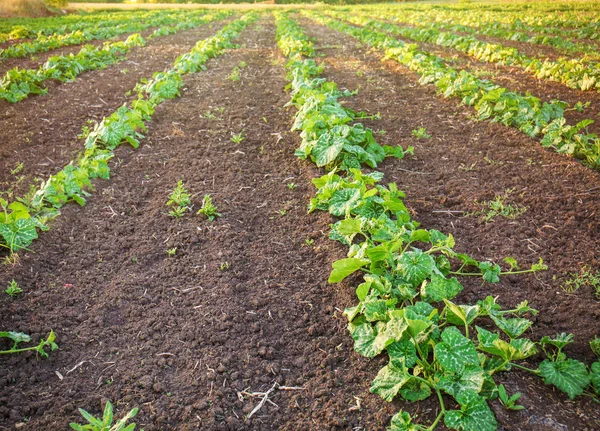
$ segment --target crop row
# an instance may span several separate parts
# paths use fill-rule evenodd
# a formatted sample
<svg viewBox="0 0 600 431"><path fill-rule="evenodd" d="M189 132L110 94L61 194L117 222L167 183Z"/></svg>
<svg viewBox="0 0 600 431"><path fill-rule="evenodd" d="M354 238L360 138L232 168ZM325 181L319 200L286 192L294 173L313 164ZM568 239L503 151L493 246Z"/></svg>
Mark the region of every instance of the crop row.
<svg viewBox="0 0 600 431"><path fill-rule="evenodd" d="M21 69L17 67L8 71L0 82L0 98L12 103L16 103L26 98L31 94L44 94L48 91L44 86L44 82L51 79L62 81L72 81L80 74L86 71L100 69L119 61L135 46L143 46L146 42L138 32L129 36L125 41L113 42L105 42L102 47L96 47L92 45L85 45L78 53L61 56L52 56L41 66L37 69ZM222 19L229 15L229 12L219 12L217 13L189 17L175 26L167 26L157 29L149 38L162 36L177 31L196 27L212 21Z"/></svg>
<svg viewBox="0 0 600 431"><path fill-rule="evenodd" d="M151 27L173 25L190 19L189 15L198 15L198 13L188 12L185 14L177 13L160 15L141 21L131 19L122 23L108 23L104 25L101 24L88 28L77 30L64 34L40 35L34 40L13 45L4 49L0 49L0 58L15 58L24 57L36 53L44 52L66 46L81 44L87 41L108 39L126 33L140 32ZM200 11L200 16L204 13Z"/></svg>
<svg viewBox="0 0 600 431"><path fill-rule="evenodd" d="M512 41L517 41L525 43L551 46L559 52L566 54L583 53L589 58L598 59L600 55L596 45L571 40L566 37L581 37L563 29L549 28L541 28L526 26L519 21L512 24L502 24L497 22L489 23L479 23L477 15L471 16L467 14L445 13L428 14L414 13L399 15L395 9L379 7L377 8L365 9L361 11L387 19L391 19L400 24L416 26L420 28L430 28L476 35L481 35L494 37ZM545 34L536 34L541 32Z"/></svg>
<svg viewBox="0 0 600 431"><path fill-rule="evenodd" d="M178 97L183 84L184 75L204 70L207 61L220 55L227 49L237 47L232 42L245 27L257 19L257 14L249 13L225 26L214 35L197 43L193 49L177 58L169 71L154 73L151 79L141 81L136 87L137 98L128 105L123 105L96 125L91 131L87 131L83 152L72 162L57 173L51 176L37 187L33 187L28 194L10 203L0 197L0 247L6 248L11 254L28 248L34 240L38 238L38 230L47 231L49 222L59 215L62 207L72 201L84 206L92 188L92 179L110 179L110 168L108 162L113 158L115 149L123 143L127 143L136 148L146 129L146 124L151 118L157 106L166 100ZM31 340L26 334L12 332L0 332L0 338L8 338L14 341L13 348L0 354L24 351L18 345ZM27 349L43 352L46 347L56 348L52 331L48 338L40 341L38 345Z"/></svg>
<svg viewBox="0 0 600 431"><path fill-rule="evenodd" d="M522 336L533 322L524 316L537 314L525 301L506 311L490 296L473 304L458 304L451 301L464 289L456 276L478 276L493 284L504 274L535 272L546 268L541 261L527 270L519 270L514 259L505 259L509 269L503 273L499 264L479 261L454 251L454 238L436 230L421 229L404 204L405 196L394 183L382 186L383 174L372 169L390 153L401 159L405 153L400 147L393 150L380 146L373 138L372 131L355 122L356 114L338 101L346 94L338 90L335 83L320 77L323 68L310 59L314 52L312 43L299 26L286 15L276 14L278 44L283 53L289 57L287 77L291 84L291 104L298 109L292 130L301 130L302 143L296 154L325 168L326 174L312 181L318 190L308 206L310 211L325 210L338 219L331 227L330 238L349 247L348 257L334 262L329 282L336 283L359 271L363 271L363 281L356 289L359 304L344 311L356 351L370 358L386 353L390 362L377 373L370 390L389 402L398 397L413 403L436 395L440 405L437 416L429 425L417 424L408 412L400 411L392 419L389 431L434 430L442 420L449 429L468 431L494 431L498 425L487 401L498 398L508 408L518 409L518 395L508 396L504 387L494 382L497 373L515 368L525 370L541 377L573 398L589 390L600 392L600 360L589 368L583 363L567 357L562 349L573 340L572 334L559 334L554 338L544 337L538 343ZM539 347L546 356L537 369L530 369L519 363L537 353ZM459 409L450 409L443 395L452 397ZM600 341L595 341L590 345L600 357ZM308 12L307 16L326 22L316 14Z"/></svg>
<svg viewBox="0 0 600 431"><path fill-rule="evenodd" d="M367 24L386 32L419 42L431 43L439 46L452 48L478 60L486 62L518 67L540 79L560 82L571 88L578 89L583 91L593 89L600 92L600 69L597 62L590 62L579 59L560 58L556 60L542 59L525 55L515 48L482 41L473 36L462 36L447 32L443 32L433 27L423 28L415 28L395 25L370 19L373 14L359 14L361 15L348 17L349 21L361 25ZM387 14L378 16L384 18L390 18Z"/></svg>
<svg viewBox="0 0 600 431"><path fill-rule="evenodd" d="M534 22L526 23L522 22L523 12L508 17L505 13L492 14L484 13L478 10L468 11L447 11L436 8L425 12L417 11L410 13L398 14L399 10L394 8L385 8L391 12L395 12L397 19L416 25L425 22L434 23L451 27L455 25L463 31L470 32L474 29L482 34L527 42L544 44L566 49L576 49L593 54L594 45L578 42L573 42L568 39L600 39L600 29L593 24L592 17L586 16L571 28L558 25L553 18L545 17L544 23ZM373 10L379 10L382 8L378 7Z"/></svg>
<svg viewBox="0 0 600 431"><path fill-rule="evenodd" d="M74 14L48 18L25 18L5 20L0 23L0 44L9 40L18 40L38 37L42 35L48 36L64 34L79 30L91 29L96 27L115 26L133 20L141 22L142 21L166 14L165 11L133 11L129 12L105 12L82 15Z"/></svg>
<svg viewBox="0 0 600 431"><path fill-rule="evenodd" d="M349 35L372 47L384 51L387 58L391 58L421 75L419 83L424 84L434 84L445 97L459 97L463 103L474 107L480 120L490 120L519 129L530 137L541 137L542 145L564 154L575 156L592 168L600 168L600 138L585 131L586 127L592 124L593 120L583 120L574 126L566 124L564 113L568 106L565 102L555 101L548 103L528 94L522 95L479 78L466 70L458 71L450 66L441 58L419 49L413 44L408 44L390 37L388 34L363 27L357 27L335 19L315 13L309 13L310 17L324 24Z"/></svg>
<svg viewBox="0 0 600 431"><path fill-rule="evenodd" d="M565 30L578 29L600 29L600 23L598 13L597 4L591 2L587 5L580 4L576 6L572 3L562 10L550 10L541 2L526 4L522 3L511 8L509 5L504 4L499 7L488 7L480 3L475 5L463 7L455 7L451 5L425 4L398 5L397 9L399 12L407 10L429 12L435 15L439 13L447 13L457 17L470 16L476 23L497 23L522 26L530 26L536 29L548 28Z"/></svg>

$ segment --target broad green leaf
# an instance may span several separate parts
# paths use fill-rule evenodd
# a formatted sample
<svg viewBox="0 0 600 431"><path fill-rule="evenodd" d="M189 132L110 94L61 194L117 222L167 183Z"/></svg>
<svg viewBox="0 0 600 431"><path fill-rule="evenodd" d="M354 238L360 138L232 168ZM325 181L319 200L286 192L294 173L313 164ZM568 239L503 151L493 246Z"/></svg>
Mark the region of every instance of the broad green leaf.
<svg viewBox="0 0 600 431"><path fill-rule="evenodd" d="M460 374L446 374L441 377L437 385L438 389L442 390L456 398L461 393L464 391L472 391L478 394L482 389L485 378L485 372L478 366L467 366Z"/></svg>
<svg viewBox="0 0 600 431"><path fill-rule="evenodd" d="M21 332L7 331L1 331L0 334L0 338L7 338L18 344L19 343L24 342L28 342L32 341L30 336L26 334Z"/></svg>
<svg viewBox="0 0 600 431"><path fill-rule="evenodd" d="M412 341L406 340L401 340L391 343L386 349L390 359L390 361L399 364L403 364L407 368L412 368L416 364L418 359L415 346Z"/></svg>
<svg viewBox="0 0 600 431"><path fill-rule="evenodd" d="M13 251L17 251L30 245L38 236L35 222L30 218L21 218L13 222L5 224L0 224L0 234L4 239L7 246Z"/></svg>
<svg viewBox="0 0 600 431"><path fill-rule="evenodd" d="M554 362L547 359L540 364L538 369L546 384L551 384L567 394L572 399L579 395L581 395L590 382L590 377L588 374L586 366L582 362L572 359L567 359L563 361Z"/></svg>
<svg viewBox="0 0 600 431"><path fill-rule="evenodd" d="M462 326L466 325L470 325L480 314L480 307L477 305L469 306L471 305L457 305L448 300L444 300L446 307L446 318L448 322L453 324Z"/></svg>
<svg viewBox="0 0 600 431"><path fill-rule="evenodd" d="M389 308L385 300L376 299L374 300L366 300L363 302L364 308L364 312L366 320L371 322L380 321L386 321L389 319L388 312Z"/></svg>
<svg viewBox="0 0 600 431"><path fill-rule="evenodd" d="M371 323L363 323L358 325L348 325L353 328L350 330L352 338L354 339L354 348L357 352L366 357L373 357L380 353L373 345L373 343L377 335L375 329Z"/></svg>
<svg viewBox="0 0 600 431"><path fill-rule="evenodd" d="M331 214L340 217L349 214L351 210L359 204L361 197L361 193L359 189L355 188L344 188L334 192L334 193L329 201L329 205L328 209Z"/></svg>
<svg viewBox="0 0 600 431"><path fill-rule="evenodd" d="M379 354L390 345L396 341L398 341L402 338L403 334L407 327L407 325L403 319L391 319L386 323L380 321L377 325L378 332L376 337L373 342L372 351L376 351Z"/></svg>
<svg viewBox="0 0 600 431"><path fill-rule="evenodd" d="M361 220L358 218L350 218L342 220L338 223L337 229L339 233L345 236L353 237L356 234L361 233Z"/></svg>
<svg viewBox="0 0 600 431"><path fill-rule="evenodd" d="M464 391L457 396L457 400L461 408L460 410L451 410L447 411L443 421L449 428L461 431L495 431L497 427L497 423L494 415L487 404L486 400L473 391Z"/></svg>
<svg viewBox="0 0 600 431"><path fill-rule="evenodd" d="M398 393L404 384L406 384L411 377L404 368L398 367L391 363L382 368L371 385L370 392L380 395L386 401L391 402Z"/></svg>
<svg viewBox="0 0 600 431"><path fill-rule="evenodd" d="M431 389L428 385L421 381L414 378L411 378L399 391L401 397L407 401L412 402L423 400L427 398L431 395Z"/></svg>
<svg viewBox="0 0 600 431"><path fill-rule="evenodd" d="M505 319L501 317L491 314L490 317L499 328L507 335L512 339L518 338L531 326L533 322L527 319L521 318L513 318Z"/></svg>
<svg viewBox="0 0 600 431"><path fill-rule="evenodd" d="M413 424L409 413L402 411L400 411L392 417L390 425L386 430L389 431L423 431L428 429L417 424Z"/></svg>
<svg viewBox="0 0 600 431"><path fill-rule="evenodd" d="M331 163L335 160L340 153L346 141L344 137L330 133L325 133L320 136L312 150L312 154L318 167L322 167Z"/></svg>
<svg viewBox="0 0 600 431"><path fill-rule="evenodd" d="M544 336L540 341L540 344L545 345L552 345L558 349L562 349L567 345L573 342L574 336L572 333L567 334L565 333L557 334L555 338L552 338L548 336Z"/></svg>
<svg viewBox="0 0 600 431"><path fill-rule="evenodd" d="M499 338L498 334L493 333L477 326L476 325L479 343L478 349L485 352L499 357L506 361L522 360L533 355L538 352L535 347L535 343L528 339L512 339L509 343Z"/></svg>
<svg viewBox="0 0 600 431"><path fill-rule="evenodd" d="M333 269L328 281L330 283L337 283L341 281L351 274L355 272L361 268L369 263L369 259L353 258L346 258L334 262L332 265Z"/></svg>
<svg viewBox="0 0 600 431"><path fill-rule="evenodd" d="M414 286L418 286L427 278L437 271L435 264L435 260L429 255L418 249L413 249L413 251L408 251L403 253L398 260L398 268L405 279Z"/></svg>
<svg viewBox="0 0 600 431"><path fill-rule="evenodd" d="M438 302L447 299L452 299L462 291L463 287L455 277L448 279L441 275L433 274L430 282L425 282L421 289L421 297L428 302Z"/></svg>
<svg viewBox="0 0 600 431"><path fill-rule="evenodd" d="M467 338L455 327L448 327L442 332L441 337L443 341L439 343L434 347L435 357L444 369L451 372L461 373L467 365L478 365L479 361L477 353L472 341Z"/></svg>

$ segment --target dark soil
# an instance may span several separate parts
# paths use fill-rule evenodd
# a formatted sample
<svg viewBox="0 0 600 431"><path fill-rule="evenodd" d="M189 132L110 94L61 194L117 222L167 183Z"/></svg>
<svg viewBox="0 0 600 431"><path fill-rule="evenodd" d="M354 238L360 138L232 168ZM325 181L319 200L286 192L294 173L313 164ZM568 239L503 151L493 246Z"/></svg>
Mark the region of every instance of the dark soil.
<svg viewBox="0 0 600 431"><path fill-rule="evenodd" d="M600 238L598 207L600 203L600 175L575 161L543 149L538 143L515 130L496 124L471 121L472 110L437 96L432 86L420 86L416 74L390 60L383 63L354 39L322 26L304 23L310 34L316 37L328 66L325 75L341 87L353 90L360 88L359 95L348 102L351 108L372 114L381 112L382 121L363 121L375 130L388 131L378 139L383 144L415 146L415 156L402 160L387 160L381 168L387 181L395 181L407 194L407 202L423 226L454 234L457 242L456 249L479 259L490 259L500 262L504 256L514 256L524 267L542 257L549 267L549 271L533 276L507 276L497 285L483 284L478 280L463 280L465 288L459 299L471 303L488 295L497 296L498 302L508 307L525 300L540 311L529 335L534 339L560 332L573 332L577 338L567 354L590 363L594 357L587 344L597 334L600 305L589 286L567 295L560 287L570 272L577 272L584 266L598 269L600 262L598 253ZM509 413L494 409L504 429L599 429L600 421L597 405L585 399L574 402L533 377L512 372L502 376L513 392L518 390L527 409L519 413ZM477 217L463 215L479 209L474 201L488 201L508 189L515 189L507 203L527 206L527 211L515 220L498 218L487 224ZM411 131L424 126L433 138L420 140L411 136ZM332 40L336 40L336 46L327 45Z"/></svg>
<svg viewBox="0 0 600 431"><path fill-rule="evenodd" d="M25 292L14 300L0 294L0 328L29 332L35 341L54 328L61 348L44 360L26 354L0 358L0 429L64 430L70 421L78 420L78 406L98 415L103 401L112 400L119 415L136 406L141 409L136 421L144 430L384 430L393 414L403 407L428 420L436 415L437 402L430 400L414 405L386 403L367 390L386 358L369 360L354 353L341 311L355 302L356 277L339 285L327 285L332 261L344 257L347 249L327 239L331 216L321 213L306 215L306 205L315 192L309 180L323 173L293 156L300 136L289 131L295 110L286 108L284 59L276 49L273 19L266 17L240 35L245 46L209 62L207 71L186 77L181 98L165 102L155 112L146 141L138 150L122 147L115 158L110 182L101 181L85 207L70 205L15 266L0 266L0 287L15 279ZM574 331L578 341L567 353L587 361L592 357L585 344L595 332L600 308L587 287L567 296L558 286L566 271L576 271L583 262L597 266L599 175L571 160L541 149L538 143L509 128L469 120L470 110L436 96L432 88L418 86L416 75L390 62L383 63L352 39L312 23L306 27L325 56L327 77L350 89L361 88L360 94L346 102L355 109L381 112L384 120L365 124L389 132L378 136L380 143L414 145L416 155L400 161L389 160L380 168L407 193L407 203L424 226L454 234L458 249L481 259L512 255L525 265L544 257L552 269L536 277L507 277L498 286L467 280L461 300L472 301L493 294L507 307L527 298L539 312L531 338L559 331ZM503 430L592 430L600 427L597 408L586 398L572 402L534 378L514 371L500 376L510 392L520 391L526 411L508 414L498 403L493 406ZM508 187L516 187L511 199L530 208L516 221L498 219L489 224L450 211L474 211L473 199L486 200ZM170 218L165 202L180 179L192 195L193 209L180 219ZM196 214L204 195L210 193L222 216L211 222ZM31 147L25 167L44 163L45 155L39 143ZM262 397L275 383L292 388L272 391L269 402L247 419ZM434 137L421 141L410 136L411 129L424 126ZM122 79L118 67L96 78L96 83ZM52 109L49 119L79 112L64 105ZM62 143L64 130L52 133L46 143L52 147ZM244 61L239 82L227 78ZM72 155L81 143L72 142L61 151ZM232 135L242 132L245 139L239 145L231 142ZM86 117L82 114L70 134L74 137ZM112 109L94 111L98 119ZM30 117L24 110L14 121ZM55 170L67 156L51 164ZM87 103L98 103L95 94ZM175 248L175 257L165 251Z"/></svg>
<svg viewBox="0 0 600 431"><path fill-rule="evenodd" d="M34 178L45 178L59 170L75 157L82 147L82 142L76 138L84 126L94 126L87 121L99 121L135 96L128 94L142 78L151 78L153 73L169 68L177 57L193 48L196 42L212 34L225 24L221 21L171 35L157 38L151 41L144 47L133 49L123 61L111 65L105 69L87 72L81 75L73 82L64 84L50 83L48 95L32 96L16 104L0 101L0 136L4 137L0 149L0 190L13 190L17 196L27 191ZM21 162L25 168L14 176L10 174Z"/></svg>

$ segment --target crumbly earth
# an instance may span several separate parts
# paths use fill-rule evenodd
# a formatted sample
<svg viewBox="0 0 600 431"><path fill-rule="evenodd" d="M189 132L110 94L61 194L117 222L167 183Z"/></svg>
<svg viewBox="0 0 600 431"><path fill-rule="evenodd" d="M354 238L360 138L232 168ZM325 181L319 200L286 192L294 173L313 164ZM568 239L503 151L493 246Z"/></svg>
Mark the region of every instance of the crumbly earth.
<svg viewBox="0 0 600 431"><path fill-rule="evenodd" d="M355 302L356 277L337 285L327 285L331 262L345 256L346 249L326 238L332 218L324 213L306 214L306 204L315 192L310 180L322 172L292 155L300 136L290 131L294 110L286 105L284 59L276 48L274 19L264 17L239 37L244 46L209 62L206 71L186 77L182 96L158 107L144 144L137 150L121 147L114 161L111 181L96 182L97 190L85 207L70 205L15 266L0 266L0 287L15 279L25 292L14 300L0 295L0 328L28 332L37 340L53 328L61 348L43 360L27 354L0 358L0 429L62 430L78 418L78 406L96 414L105 400L113 400L118 416L136 406L141 409L135 421L146 430L383 430L398 409L408 409L426 422L436 415L437 402L430 400L414 405L386 403L367 389L386 358L366 359L354 352L341 311ZM301 20L327 66L326 77L349 89L361 88L357 97L346 99L348 107L383 116L381 121L365 121L371 128L388 132L376 135L382 144L415 145L415 155L402 160L387 160L380 169L407 192L407 203L425 228L436 228L456 236L458 249L482 260L514 256L525 266L543 257L551 269L536 276L509 276L494 286L467 279L460 300L473 301L493 294L506 307L527 299L539 311L530 337L573 331L577 341L567 353L588 363L592 357L586 342L596 333L600 307L588 286L568 295L558 286L582 265L598 266L600 175L572 160L541 149L539 143L501 125L471 121L471 110L437 96L432 88L419 86L416 75L390 61L385 62L354 40L306 20ZM497 402L492 404L502 430L592 430L600 428L598 407L586 398L572 401L535 378L515 371L498 376L510 392L522 392L523 412L507 412ZM77 151L76 135L85 121L85 103L97 103L95 94L84 102L54 106L47 118L72 117L69 128L44 129L44 145L32 142L25 168L48 162L43 149L69 144L43 173L56 170ZM486 201L512 187L510 202L528 207L516 220L498 218L488 223L464 214L478 210L475 200ZM165 202L179 179L192 195L193 209L179 220L169 216ZM173 35L178 50L153 63L158 71L210 31ZM115 79L122 94L136 82L123 81L122 65L99 72L88 90ZM211 222L196 213L205 194L211 195L222 216ZM9 144L1 164L11 167L24 153ZM425 126L432 139L414 139L410 131ZM270 388L269 403L247 418ZM125 101L116 89L109 103L113 109ZM32 106L14 118L39 115L40 107ZM11 120L0 118L5 137ZM230 137L241 132L244 140L236 145ZM95 117L111 112L108 107L93 111ZM240 70L239 82L230 78L235 66ZM82 75L80 87L83 99L87 80Z"/></svg>

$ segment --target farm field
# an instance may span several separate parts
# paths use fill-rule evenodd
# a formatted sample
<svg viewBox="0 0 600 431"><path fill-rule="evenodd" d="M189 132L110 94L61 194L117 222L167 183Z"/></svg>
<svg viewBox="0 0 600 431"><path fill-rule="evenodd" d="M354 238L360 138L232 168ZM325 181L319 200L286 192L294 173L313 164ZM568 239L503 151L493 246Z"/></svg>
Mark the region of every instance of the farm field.
<svg viewBox="0 0 600 431"><path fill-rule="evenodd" d="M130 413L127 423L145 430L600 430L600 132L599 3L551 2L532 3L409 3L285 8L106 11L52 18L3 20L0 24L0 291L0 429L62 430L86 422L78 408L99 417L110 400L116 420Z"/></svg>

